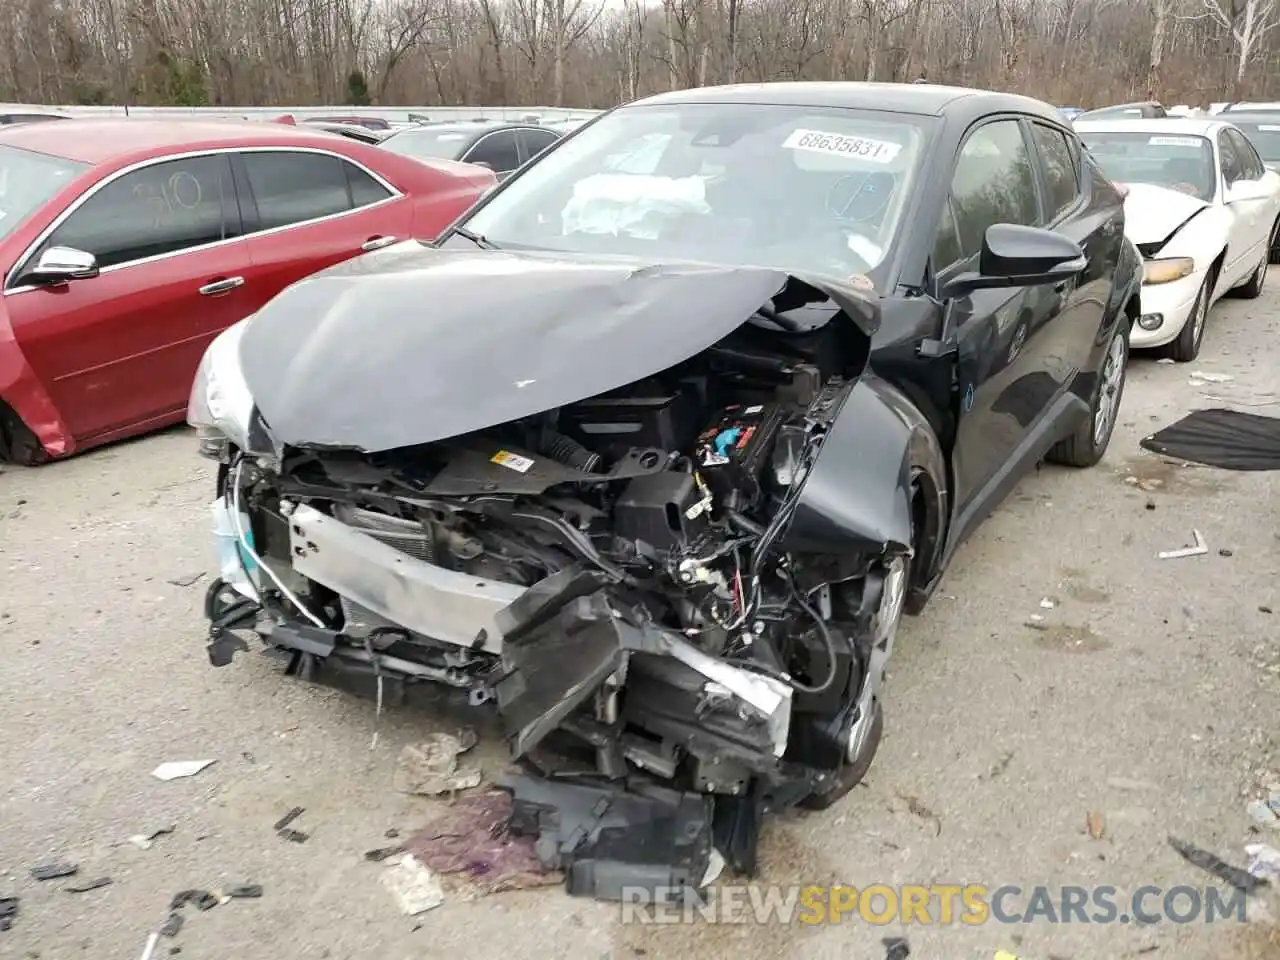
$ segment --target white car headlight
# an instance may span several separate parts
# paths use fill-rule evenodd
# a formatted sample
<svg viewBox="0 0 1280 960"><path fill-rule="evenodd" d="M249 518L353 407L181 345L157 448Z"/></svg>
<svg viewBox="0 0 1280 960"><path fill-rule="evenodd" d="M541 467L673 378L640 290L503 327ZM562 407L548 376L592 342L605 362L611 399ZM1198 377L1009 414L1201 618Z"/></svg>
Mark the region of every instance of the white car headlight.
<svg viewBox="0 0 1280 960"><path fill-rule="evenodd" d="M239 345L247 319L228 328L210 343L201 361L194 380L187 409L187 422L196 429L202 455L225 462L229 456L229 445L234 444L242 450L248 449L248 436L253 404L253 400L244 378L239 358Z"/></svg>
<svg viewBox="0 0 1280 960"><path fill-rule="evenodd" d="M1173 257L1171 258L1159 258L1144 261L1144 274L1143 283L1150 285L1156 285L1173 282L1191 275L1195 270L1195 263L1193 259L1188 257Z"/></svg>

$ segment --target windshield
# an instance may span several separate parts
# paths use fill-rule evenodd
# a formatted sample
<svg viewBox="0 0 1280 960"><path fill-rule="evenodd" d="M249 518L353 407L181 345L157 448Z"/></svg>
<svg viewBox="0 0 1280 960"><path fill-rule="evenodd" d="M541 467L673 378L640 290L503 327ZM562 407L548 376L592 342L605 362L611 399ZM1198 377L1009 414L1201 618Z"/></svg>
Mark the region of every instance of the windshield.
<svg viewBox="0 0 1280 960"><path fill-rule="evenodd" d="M1232 121L1248 138L1265 162L1269 164L1275 164L1280 163L1280 113L1278 113L1276 119L1270 122L1244 121Z"/></svg>
<svg viewBox="0 0 1280 960"><path fill-rule="evenodd" d="M1175 189L1206 201L1212 201L1216 191L1216 175L1211 142L1205 137L1190 135L1175 135L1132 132L1080 132L1080 137L1107 176L1113 181L1148 184Z"/></svg>
<svg viewBox="0 0 1280 960"><path fill-rule="evenodd" d="M472 134L454 131L427 128L404 130L393 134L381 141L380 147L395 153L417 159L458 159L472 138Z"/></svg>
<svg viewBox="0 0 1280 960"><path fill-rule="evenodd" d="M870 273L883 263L898 234L922 150L927 119L846 109L743 104L679 104L629 107L616 110L555 147L474 213L465 226L497 246L674 258L760 266L843 277Z"/></svg>
<svg viewBox="0 0 1280 960"><path fill-rule="evenodd" d="M7 146L0 146L0 239L7 237L29 216L77 176L89 168L88 164Z"/></svg>

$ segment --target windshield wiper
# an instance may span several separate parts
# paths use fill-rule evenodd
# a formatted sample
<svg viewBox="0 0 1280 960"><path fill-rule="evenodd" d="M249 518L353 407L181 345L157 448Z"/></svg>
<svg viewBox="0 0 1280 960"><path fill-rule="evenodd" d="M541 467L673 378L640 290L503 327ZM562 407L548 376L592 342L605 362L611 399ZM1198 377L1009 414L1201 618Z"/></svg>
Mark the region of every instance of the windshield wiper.
<svg viewBox="0 0 1280 960"><path fill-rule="evenodd" d="M471 242L481 249L487 249L494 250L499 249L498 246L490 241L485 237L461 226L455 226L452 232Z"/></svg>

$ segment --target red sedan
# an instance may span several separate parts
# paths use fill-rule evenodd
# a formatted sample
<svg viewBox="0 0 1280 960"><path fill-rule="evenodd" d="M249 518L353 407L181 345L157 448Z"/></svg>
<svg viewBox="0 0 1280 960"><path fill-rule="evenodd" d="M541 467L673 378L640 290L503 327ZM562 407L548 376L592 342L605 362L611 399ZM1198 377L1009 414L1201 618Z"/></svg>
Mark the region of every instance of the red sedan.
<svg viewBox="0 0 1280 960"><path fill-rule="evenodd" d="M324 267L407 238L433 238L495 182L491 171L467 164L417 161L321 131L275 124L219 121L80 121L11 126L0 137L0 458L32 464L183 420L190 384L207 345L220 331L257 310L282 288Z"/></svg>

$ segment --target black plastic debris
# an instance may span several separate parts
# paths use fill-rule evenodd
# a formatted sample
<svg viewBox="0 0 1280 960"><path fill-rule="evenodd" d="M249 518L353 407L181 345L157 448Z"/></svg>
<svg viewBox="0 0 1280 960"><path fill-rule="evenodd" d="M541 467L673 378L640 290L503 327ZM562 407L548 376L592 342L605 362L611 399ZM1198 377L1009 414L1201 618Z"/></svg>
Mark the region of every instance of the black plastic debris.
<svg viewBox="0 0 1280 960"><path fill-rule="evenodd" d="M83 893L92 891L113 884L112 878L103 876L86 882L70 885L64 888L67 893Z"/></svg>
<svg viewBox="0 0 1280 960"><path fill-rule="evenodd" d="M177 910L189 903L195 906L201 911L207 911L218 905L219 901L213 894L205 890L189 889L175 894L171 901L169 909L172 911Z"/></svg>
<svg viewBox="0 0 1280 960"><path fill-rule="evenodd" d="M1280 419L1221 408L1194 411L1175 423L1142 440L1140 444L1143 448L1164 455L1228 470L1245 471L1264 471L1280 469Z"/></svg>
<svg viewBox="0 0 1280 960"><path fill-rule="evenodd" d="M175 937L181 929L184 922L184 918L182 914L175 912L171 912L166 920L161 926L158 931L160 935L169 938Z"/></svg>
<svg viewBox="0 0 1280 960"><path fill-rule="evenodd" d="M514 835L536 837L535 851L540 863L548 870L563 870L568 894L612 901L622 901L624 889L647 888L655 902L681 902L698 896L697 889L708 869L712 847L712 799L699 794L684 793L643 780L602 784L567 780L553 781L518 775L499 781L498 786L512 793L513 807L510 828Z"/></svg>
<svg viewBox="0 0 1280 960"><path fill-rule="evenodd" d="M885 960L907 960L911 952L907 940L901 937L891 937L887 938L883 938L881 942L886 951L885 956Z"/></svg>
<svg viewBox="0 0 1280 960"><path fill-rule="evenodd" d="M392 856L402 853L405 849L403 844L398 845L374 849L365 852L364 859L371 862L381 862Z"/></svg>
<svg viewBox="0 0 1280 960"><path fill-rule="evenodd" d="M296 806L290 810L274 824L273 829L278 832L283 831L304 812L304 808Z"/></svg>
<svg viewBox="0 0 1280 960"><path fill-rule="evenodd" d="M277 831L277 835L288 841L296 843L305 843L309 838L309 834L304 833L296 830L286 828Z"/></svg>
<svg viewBox="0 0 1280 960"><path fill-rule="evenodd" d="M241 884L228 887L222 891L227 896L236 899L257 899L262 897L263 893L263 887L258 884Z"/></svg>
<svg viewBox="0 0 1280 960"><path fill-rule="evenodd" d="M0 898L0 932L10 930L14 919L18 916L20 899L16 897L4 897Z"/></svg>
<svg viewBox="0 0 1280 960"><path fill-rule="evenodd" d="M1167 841L1182 857L1192 864L1214 875L1232 887L1249 895L1261 887L1270 886L1266 879L1255 877L1246 870L1233 866L1214 854L1169 836Z"/></svg>
<svg viewBox="0 0 1280 960"><path fill-rule="evenodd" d="M32 867L30 871L32 878L38 881L43 881L75 875L78 871L78 866L73 864L60 862Z"/></svg>

